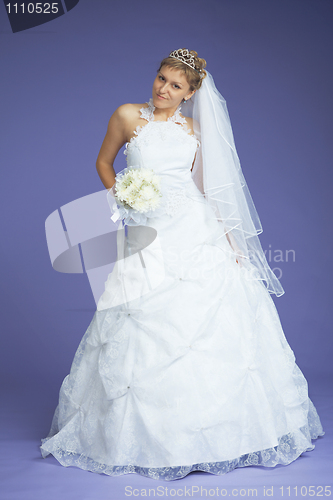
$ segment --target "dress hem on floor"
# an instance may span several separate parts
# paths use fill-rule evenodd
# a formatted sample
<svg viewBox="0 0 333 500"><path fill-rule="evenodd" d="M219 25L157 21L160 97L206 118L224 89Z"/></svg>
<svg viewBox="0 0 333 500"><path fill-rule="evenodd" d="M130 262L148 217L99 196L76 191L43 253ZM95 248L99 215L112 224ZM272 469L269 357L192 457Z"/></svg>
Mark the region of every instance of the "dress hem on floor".
<svg viewBox="0 0 333 500"><path fill-rule="evenodd" d="M43 458L50 454L54 456L62 466L68 467L73 466L92 472L112 476L117 476L129 474L137 474L157 480L171 481L183 478L193 471L200 471L209 473L215 475L223 475L239 467L253 466L274 467L277 465L287 465L296 460L302 453L313 450L315 446L311 441L325 434L319 423L320 428L306 425L294 432L291 432L281 437L277 446L260 451L245 454L236 459L213 462L205 462L186 465L159 467L144 467L132 464L122 465L109 465L100 463L82 454L63 450L59 448L48 449L47 442L51 437L46 438L42 440L41 450Z"/></svg>

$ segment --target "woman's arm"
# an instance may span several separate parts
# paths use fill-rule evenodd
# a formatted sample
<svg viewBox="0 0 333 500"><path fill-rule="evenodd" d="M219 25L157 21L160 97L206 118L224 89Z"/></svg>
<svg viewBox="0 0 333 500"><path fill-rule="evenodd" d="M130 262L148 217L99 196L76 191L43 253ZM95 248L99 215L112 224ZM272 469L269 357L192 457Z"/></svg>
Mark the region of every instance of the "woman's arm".
<svg viewBox="0 0 333 500"><path fill-rule="evenodd" d="M115 172L113 166L114 161L120 149L127 142L128 124L129 120L133 119L133 112L131 104L125 104L116 109L109 121L107 131L98 155L96 162L96 168L99 176L102 182L107 189L111 188L115 182L116 173Z"/></svg>
<svg viewBox="0 0 333 500"><path fill-rule="evenodd" d="M195 164L196 156L196 152L194 158L192 165L191 169L190 169L192 173L194 165Z"/></svg>
<svg viewBox="0 0 333 500"><path fill-rule="evenodd" d="M185 117L187 123L187 127L191 136L192 134L195 137L193 126L194 125L193 118L189 117ZM194 166L197 154L197 152L194 157L193 163L192 164L191 171L192 171Z"/></svg>

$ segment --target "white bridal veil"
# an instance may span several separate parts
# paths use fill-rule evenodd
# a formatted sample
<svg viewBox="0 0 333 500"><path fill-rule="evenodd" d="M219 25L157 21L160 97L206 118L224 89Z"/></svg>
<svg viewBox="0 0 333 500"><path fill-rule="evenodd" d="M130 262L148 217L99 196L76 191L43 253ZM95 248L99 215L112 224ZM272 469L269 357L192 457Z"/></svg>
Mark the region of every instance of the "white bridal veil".
<svg viewBox="0 0 333 500"><path fill-rule="evenodd" d="M234 141L230 120L225 100L216 88L211 74L207 71L207 76L203 79L202 86L187 103L182 105L182 113L186 116L191 116L194 120L194 131L201 143L192 172L192 177L198 188L205 197L214 210L215 216L224 226L224 231L233 251L242 265L249 268L254 279L262 280L270 293L280 296L284 293L282 286L270 267L262 248L258 236L262 231L261 223L242 172Z"/></svg>
<svg viewBox="0 0 333 500"><path fill-rule="evenodd" d="M251 271L245 275L251 279L261 280L270 293L280 296L284 291L278 279L269 266L259 240L258 236L262 231L261 223L242 172L234 142L232 130L225 100L216 88L212 76L207 72L201 87L186 104L181 105L182 114L194 117L194 131L201 143L192 172L192 177L196 185L212 208L212 213L222 226L221 237L225 238L224 233L230 244L230 252L238 255L237 259L243 266ZM105 284L105 276L111 272L115 261L120 271L124 265L124 260L140 259L133 264L139 270L141 261L148 261L148 257L143 253L153 254L156 262L161 250L157 248L158 240L152 228L145 227L143 218L133 222L137 227L132 227L123 220L116 222L112 219L110 227L110 209L113 205L112 189L104 190L81 198L61 207L62 220L57 210L50 214L45 223L47 240L52 264L56 270L62 272L87 273L96 303L104 290ZM156 265L144 269L145 275L149 272L149 283L155 286L163 279L163 261L156 272ZM84 269L81 260L79 246L81 246ZM114 280L118 276L114 272ZM140 283L144 283L144 275Z"/></svg>

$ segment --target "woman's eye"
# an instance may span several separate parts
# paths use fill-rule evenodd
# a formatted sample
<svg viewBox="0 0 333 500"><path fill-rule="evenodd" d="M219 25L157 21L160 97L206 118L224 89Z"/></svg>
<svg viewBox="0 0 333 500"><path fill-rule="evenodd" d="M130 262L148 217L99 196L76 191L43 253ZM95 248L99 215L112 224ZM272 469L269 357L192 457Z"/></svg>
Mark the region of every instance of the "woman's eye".
<svg viewBox="0 0 333 500"><path fill-rule="evenodd" d="M160 80L164 80L164 76L163 78L160 74L159 78Z"/></svg>
<svg viewBox="0 0 333 500"><path fill-rule="evenodd" d="M174 84L175 88L180 89L180 87L179 86L175 84L175 86Z"/></svg>

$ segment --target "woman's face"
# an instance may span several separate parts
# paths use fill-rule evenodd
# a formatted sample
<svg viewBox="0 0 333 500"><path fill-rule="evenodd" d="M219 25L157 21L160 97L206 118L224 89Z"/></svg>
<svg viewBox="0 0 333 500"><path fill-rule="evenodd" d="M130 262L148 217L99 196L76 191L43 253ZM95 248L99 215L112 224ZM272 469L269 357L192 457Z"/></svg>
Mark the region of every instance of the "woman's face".
<svg viewBox="0 0 333 500"><path fill-rule="evenodd" d="M177 69L166 66L162 66L155 79L153 85L152 97L154 106L158 108L177 108L183 99L188 99L193 95L195 91L190 91L190 87L183 72Z"/></svg>

